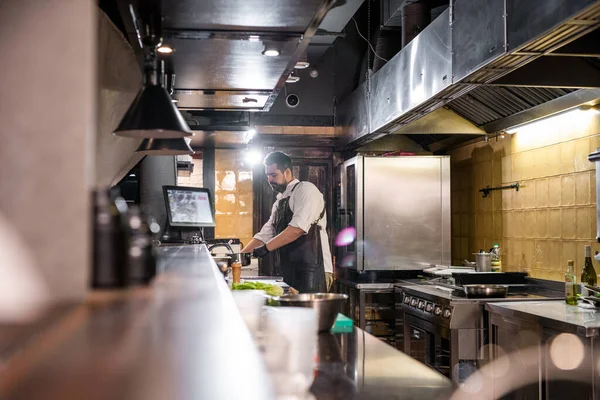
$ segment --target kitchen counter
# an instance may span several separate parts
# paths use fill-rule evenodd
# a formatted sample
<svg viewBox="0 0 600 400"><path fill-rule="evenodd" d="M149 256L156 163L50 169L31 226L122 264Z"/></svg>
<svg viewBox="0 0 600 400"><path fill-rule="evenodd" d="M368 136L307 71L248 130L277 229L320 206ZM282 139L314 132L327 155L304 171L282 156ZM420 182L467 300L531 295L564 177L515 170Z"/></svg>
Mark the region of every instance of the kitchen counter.
<svg viewBox="0 0 600 400"><path fill-rule="evenodd" d="M242 320L221 274L203 245L160 247L159 273L151 286L121 290L92 292L84 303L58 306L30 326L0 328L0 399L128 399L254 399L267 400L273 398L271 380L264 367L262 358ZM446 378L401 352L359 329L354 328L352 333L319 335L319 364L312 390L316 400L345 399L353 392L358 399L448 398L451 392L451 384Z"/></svg>
<svg viewBox="0 0 600 400"><path fill-rule="evenodd" d="M548 326L561 331L573 333L588 337L600 336L600 313L593 310L583 309L576 306L567 305L564 300L538 302L534 301L505 303L486 303L486 310L505 316L518 318L538 323L544 326Z"/></svg>
<svg viewBox="0 0 600 400"><path fill-rule="evenodd" d="M361 399L448 399L453 391L450 380L411 357L358 328L354 328L352 333L319 335L319 358L316 377L311 390L317 400Z"/></svg>
<svg viewBox="0 0 600 400"><path fill-rule="evenodd" d="M225 281L203 245L163 247L159 249L159 274L151 286L113 291L92 292L87 301L64 310L42 329L19 344L1 345L0 399L161 399L273 399L271 382L263 365L262 359L236 307Z"/></svg>

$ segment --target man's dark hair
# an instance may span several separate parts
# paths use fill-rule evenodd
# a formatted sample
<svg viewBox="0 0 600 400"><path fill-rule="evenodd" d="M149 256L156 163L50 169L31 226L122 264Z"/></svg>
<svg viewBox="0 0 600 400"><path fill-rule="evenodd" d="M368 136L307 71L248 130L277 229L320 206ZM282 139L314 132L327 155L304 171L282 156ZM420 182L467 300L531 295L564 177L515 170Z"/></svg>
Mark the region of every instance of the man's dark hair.
<svg viewBox="0 0 600 400"><path fill-rule="evenodd" d="M292 161L290 157L286 154L280 151L276 151L268 154L265 158L263 163L265 167L272 164L276 164L277 169L279 169L283 174L288 167L292 172Z"/></svg>

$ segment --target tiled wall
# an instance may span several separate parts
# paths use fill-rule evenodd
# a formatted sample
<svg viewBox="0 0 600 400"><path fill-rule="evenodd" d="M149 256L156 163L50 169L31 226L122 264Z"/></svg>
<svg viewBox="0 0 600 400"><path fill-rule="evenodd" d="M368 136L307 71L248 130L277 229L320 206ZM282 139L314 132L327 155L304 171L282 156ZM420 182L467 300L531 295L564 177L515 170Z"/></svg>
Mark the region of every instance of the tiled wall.
<svg viewBox="0 0 600 400"><path fill-rule="evenodd" d="M531 276L546 279L563 280L568 258L575 260L578 275L583 265L583 245L590 244L593 250L600 250L600 245L595 242L596 232L595 206L596 196L595 167L587 159L588 154L600 146L600 115L593 111L577 111L563 114L531 124L502 139L491 139L489 143L481 142L459 148L451 152L452 171L452 263L460 263L464 259L474 260L473 253L481 249L489 250L495 242L503 249L503 270L508 271L527 271ZM486 186L508 185L517 182L521 185L519 191L512 190L494 191L485 199L478 190ZM600 273L600 265L595 268Z"/></svg>

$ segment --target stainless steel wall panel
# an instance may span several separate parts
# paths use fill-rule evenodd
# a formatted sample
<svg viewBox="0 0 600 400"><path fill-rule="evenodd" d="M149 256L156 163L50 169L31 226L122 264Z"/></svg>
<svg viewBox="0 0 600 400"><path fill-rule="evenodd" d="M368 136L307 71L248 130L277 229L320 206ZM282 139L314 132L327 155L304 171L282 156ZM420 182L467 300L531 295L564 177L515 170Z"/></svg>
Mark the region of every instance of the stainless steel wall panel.
<svg viewBox="0 0 600 400"><path fill-rule="evenodd" d="M557 27L595 3L598 4L598 0L539 0L535 1L513 0L506 0L506 5L508 17L507 24L507 32L509 48L511 51L518 49L531 41L531 39L546 33ZM534 48L538 51L546 50L552 43L545 43L545 46L537 46ZM568 26L563 26L563 29L568 28Z"/></svg>
<svg viewBox="0 0 600 400"><path fill-rule="evenodd" d="M378 131L399 117L428 100L451 84L452 69L451 40L448 9L442 15L435 20L373 76L371 81L370 106L370 132Z"/></svg>
<svg viewBox="0 0 600 400"><path fill-rule="evenodd" d="M453 82L458 82L491 61L505 53L505 37L504 0L456 0L453 5L452 39L453 49L452 62Z"/></svg>

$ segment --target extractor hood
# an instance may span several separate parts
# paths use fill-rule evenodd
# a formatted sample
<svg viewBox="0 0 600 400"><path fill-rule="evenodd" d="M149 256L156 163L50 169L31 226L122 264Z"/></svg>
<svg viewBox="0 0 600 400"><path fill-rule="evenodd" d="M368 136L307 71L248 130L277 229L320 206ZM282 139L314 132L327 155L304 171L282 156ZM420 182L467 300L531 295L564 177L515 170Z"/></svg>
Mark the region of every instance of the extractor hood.
<svg viewBox="0 0 600 400"><path fill-rule="evenodd" d="M336 127L336 141L338 148L354 147L392 133L459 134L498 132L518 120L535 119L540 112L552 114L597 98L600 85L600 50L597 45L600 22L600 0L453 0L448 8L383 67L341 102L337 110ZM461 127L455 116L465 120ZM575 72L565 75L564 70Z"/></svg>

